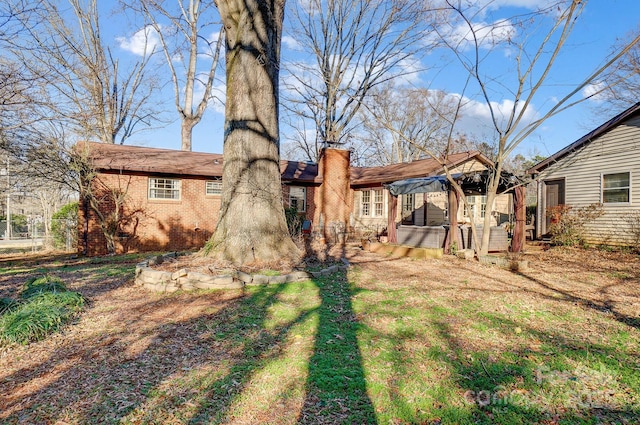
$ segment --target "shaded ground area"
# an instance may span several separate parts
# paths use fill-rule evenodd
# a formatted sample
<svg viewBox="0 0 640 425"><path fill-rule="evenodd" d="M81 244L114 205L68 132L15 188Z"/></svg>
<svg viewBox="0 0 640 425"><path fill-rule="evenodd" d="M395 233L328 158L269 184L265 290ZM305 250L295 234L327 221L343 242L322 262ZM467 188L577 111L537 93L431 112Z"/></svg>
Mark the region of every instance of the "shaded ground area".
<svg viewBox="0 0 640 425"><path fill-rule="evenodd" d="M56 274L88 299L88 306L74 325L40 343L0 349L0 423L45 423L282 424L385 424L636 423L640 410L640 256L632 254L556 249L529 253L530 271L518 273L451 257L429 261L388 258L351 248L347 253L353 269L307 282L220 292L156 294L132 287L134 265L140 258L133 256L88 260L57 257L26 260L0 260L0 296L12 296L27 278L37 273Z"/></svg>

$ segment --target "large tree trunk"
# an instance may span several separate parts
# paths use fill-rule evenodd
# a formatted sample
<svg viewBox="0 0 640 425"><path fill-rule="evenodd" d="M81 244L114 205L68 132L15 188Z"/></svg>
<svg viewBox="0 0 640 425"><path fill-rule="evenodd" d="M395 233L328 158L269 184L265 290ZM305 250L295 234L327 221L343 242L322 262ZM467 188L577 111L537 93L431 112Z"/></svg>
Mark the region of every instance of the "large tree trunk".
<svg viewBox="0 0 640 425"><path fill-rule="evenodd" d="M259 262L295 259L300 255L288 232L283 208L279 156L278 97L279 51L283 15L284 1L229 0L219 0L217 4L226 32L226 60L227 84L222 202L218 224L209 244L212 252L238 265Z"/></svg>
<svg viewBox="0 0 640 425"><path fill-rule="evenodd" d="M181 150L186 151L192 151L192 137L193 129L198 122L192 117L183 117L181 128Z"/></svg>

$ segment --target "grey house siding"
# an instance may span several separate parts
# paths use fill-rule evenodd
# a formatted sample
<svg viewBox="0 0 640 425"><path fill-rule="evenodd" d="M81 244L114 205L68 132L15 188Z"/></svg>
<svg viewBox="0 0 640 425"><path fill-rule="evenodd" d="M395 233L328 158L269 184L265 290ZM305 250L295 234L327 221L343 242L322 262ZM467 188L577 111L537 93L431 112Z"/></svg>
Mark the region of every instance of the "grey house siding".
<svg viewBox="0 0 640 425"><path fill-rule="evenodd" d="M605 214L587 227L587 242L597 244L628 245L634 242L627 219L634 214L640 214L640 117L634 117L618 125L580 148L576 151L561 158L540 173L540 182L538 192L539 205L538 214L538 237L545 233L545 189L544 180L565 179L565 204L580 207L602 202L602 175L625 172L630 172L630 202L617 204L611 203L603 204Z"/></svg>

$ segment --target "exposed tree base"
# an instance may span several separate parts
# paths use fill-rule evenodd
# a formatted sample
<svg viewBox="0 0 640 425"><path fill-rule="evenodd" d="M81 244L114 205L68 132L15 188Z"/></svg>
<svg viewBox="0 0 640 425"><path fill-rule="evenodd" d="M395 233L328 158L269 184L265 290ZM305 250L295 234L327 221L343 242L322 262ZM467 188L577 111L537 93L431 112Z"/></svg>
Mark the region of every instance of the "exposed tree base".
<svg viewBox="0 0 640 425"><path fill-rule="evenodd" d="M280 233L253 232L240 229L225 234L220 227L203 248L202 254L230 262L236 266L244 266L256 264L290 263L294 264L301 261L303 254L287 234L284 238Z"/></svg>

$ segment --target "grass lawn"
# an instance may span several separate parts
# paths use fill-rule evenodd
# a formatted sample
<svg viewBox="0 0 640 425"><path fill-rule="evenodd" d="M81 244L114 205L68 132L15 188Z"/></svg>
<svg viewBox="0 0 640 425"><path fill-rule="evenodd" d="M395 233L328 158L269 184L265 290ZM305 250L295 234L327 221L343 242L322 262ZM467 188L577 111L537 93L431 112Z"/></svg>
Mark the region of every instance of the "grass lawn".
<svg viewBox="0 0 640 425"><path fill-rule="evenodd" d="M556 249L527 253L531 269L519 273L451 257L425 261L394 259L351 249L347 254L353 266L347 271L305 282L234 290L163 294L152 293L132 286L135 256L88 259L0 260L0 296L13 296L28 277L45 272L62 278L70 290L80 292L88 303L76 322L59 333L27 346L0 347L0 423L57 424L117 423L122 424L637 424L640 420L640 256L627 253Z"/></svg>

